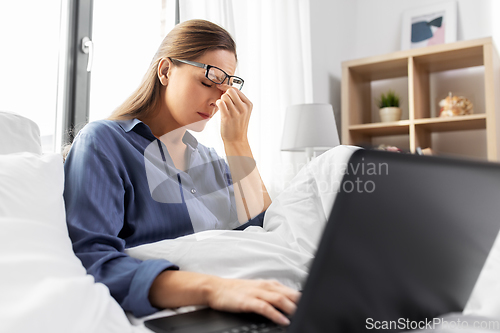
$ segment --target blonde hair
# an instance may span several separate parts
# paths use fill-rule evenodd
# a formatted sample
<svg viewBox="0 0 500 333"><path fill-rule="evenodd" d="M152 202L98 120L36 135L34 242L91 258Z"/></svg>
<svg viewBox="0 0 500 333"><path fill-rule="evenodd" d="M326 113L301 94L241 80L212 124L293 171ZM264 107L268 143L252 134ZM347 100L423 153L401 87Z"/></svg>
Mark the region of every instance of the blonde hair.
<svg viewBox="0 0 500 333"><path fill-rule="evenodd" d="M204 20L189 20L177 25L169 32L160 45L139 87L133 92L131 96L120 105L111 115L108 120L123 120L150 116L152 111L156 110L160 100L160 90L161 84L157 75L158 66L161 60L168 57L186 60L195 60L201 56L207 51L221 49L227 50L233 53L237 60L235 42L227 31L221 27L211 22ZM176 61L173 65L179 65Z"/></svg>

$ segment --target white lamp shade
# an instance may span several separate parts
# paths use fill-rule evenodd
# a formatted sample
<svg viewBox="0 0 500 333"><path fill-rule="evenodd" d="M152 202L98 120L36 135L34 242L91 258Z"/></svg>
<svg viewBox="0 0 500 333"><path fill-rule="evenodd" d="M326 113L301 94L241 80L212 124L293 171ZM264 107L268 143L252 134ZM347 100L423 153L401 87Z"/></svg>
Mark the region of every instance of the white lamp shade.
<svg viewBox="0 0 500 333"><path fill-rule="evenodd" d="M337 128L332 106L329 104L301 104L288 107L286 115L281 148L282 151L303 151L311 149L316 150L326 150L334 147L340 144Z"/></svg>

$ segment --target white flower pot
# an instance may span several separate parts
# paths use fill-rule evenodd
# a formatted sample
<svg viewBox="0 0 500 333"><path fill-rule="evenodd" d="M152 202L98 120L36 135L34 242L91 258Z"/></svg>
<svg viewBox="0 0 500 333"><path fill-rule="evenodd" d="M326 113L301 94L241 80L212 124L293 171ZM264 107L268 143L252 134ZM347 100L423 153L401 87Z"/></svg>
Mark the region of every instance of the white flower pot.
<svg viewBox="0 0 500 333"><path fill-rule="evenodd" d="M386 107L379 109L379 111L380 117L382 122L390 122L399 121L401 117L401 109L398 107Z"/></svg>

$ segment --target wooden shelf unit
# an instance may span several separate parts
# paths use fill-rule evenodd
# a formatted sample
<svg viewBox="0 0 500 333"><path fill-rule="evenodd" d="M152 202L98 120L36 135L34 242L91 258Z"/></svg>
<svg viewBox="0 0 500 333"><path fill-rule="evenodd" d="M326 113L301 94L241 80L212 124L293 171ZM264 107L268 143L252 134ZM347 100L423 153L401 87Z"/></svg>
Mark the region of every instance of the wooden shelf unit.
<svg viewBox="0 0 500 333"><path fill-rule="evenodd" d="M491 37L475 40L465 41L397 52L389 54L342 62L342 144L356 144L370 143L374 136L408 135L410 151L415 152L417 147L432 147L431 133L435 132L458 131L481 129L486 129L487 159L491 161L499 161L500 154L500 60L492 39ZM476 114L447 118L431 117L430 73L440 72L477 66L484 66L484 98L485 110L475 110ZM371 113L373 100L371 93L371 81L400 78L408 78L408 101L409 119L389 123L373 122Z"/></svg>

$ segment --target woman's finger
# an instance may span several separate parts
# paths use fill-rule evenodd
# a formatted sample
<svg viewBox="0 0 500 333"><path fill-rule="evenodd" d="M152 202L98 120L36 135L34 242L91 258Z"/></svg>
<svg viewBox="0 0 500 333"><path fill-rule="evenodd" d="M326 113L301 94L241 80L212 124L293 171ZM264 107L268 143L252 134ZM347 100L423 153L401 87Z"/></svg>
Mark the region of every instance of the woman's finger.
<svg viewBox="0 0 500 333"><path fill-rule="evenodd" d="M297 305L288 297L280 293L276 292L262 291L259 298L265 301L289 315L293 315L297 309Z"/></svg>
<svg viewBox="0 0 500 333"><path fill-rule="evenodd" d="M267 302L256 298L247 300L246 306L244 310L246 312L254 312L268 318L277 324L286 326L290 324L289 319L284 315Z"/></svg>
<svg viewBox="0 0 500 333"><path fill-rule="evenodd" d="M287 296L290 300L296 304L298 304L299 301L301 296L301 293L298 291L280 284L277 288L278 288L277 291Z"/></svg>
<svg viewBox="0 0 500 333"><path fill-rule="evenodd" d="M234 88L226 90L228 91L220 97L226 102L226 104L231 114L235 116L238 115L245 115L246 118L249 118L252 110L252 104L248 105L243 103L243 102L239 97Z"/></svg>
<svg viewBox="0 0 500 333"><path fill-rule="evenodd" d="M235 116L241 113L236 106L228 94L224 94L221 96L221 100L224 101L226 106L228 110L230 115Z"/></svg>
<svg viewBox="0 0 500 333"><path fill-rule="evenodd" d="M300 292L296 290L286 286L275 280L261 280L261 287L266 290L270 291L277 292L284 295L290 299L292 301L297 304L300 298L301 294Z"/></svg>
<svg viewBox="0 0 500 333"><path fill-rule="evenodd" d="M229 96L235 105L239 108L247 107L241 98L237 91L239 91L238 90L234 88L231 88L227 90L225 94Z"/></svg>
<svg viewBox="0 0 500 333"><path fill-rule="evenodd" d="M219 89L225 93L231 88L236 92L236 93L243 103L248 105L252 105L251 101L248 98L241 90L235 88L225 84L218 84L217 87Z"/></svg>
<svg viewBox="0 0 500 333"><path fill-rule="evenodd" d="M239 90L235 88L231 88L226 91L226 94L228 94L236 105L239 107L247 108L251 111L253 107L253 105L251 101Z"/></svg>
<svg viewBox="0 0 500 333"><path fill-rule="evenodd" d="M252 105L251 101L248 98L241 90L234 88L237 93L239 97L243 102L244 103L250 105Z"/></svg>
<svg viewBox="0 0 500 333"><path fill-rule="evenodd" d="M220 99L216 101L216 105L220 111L225 117L229 117L230 115L230 113L226 104L222 99Z"/></svg>

